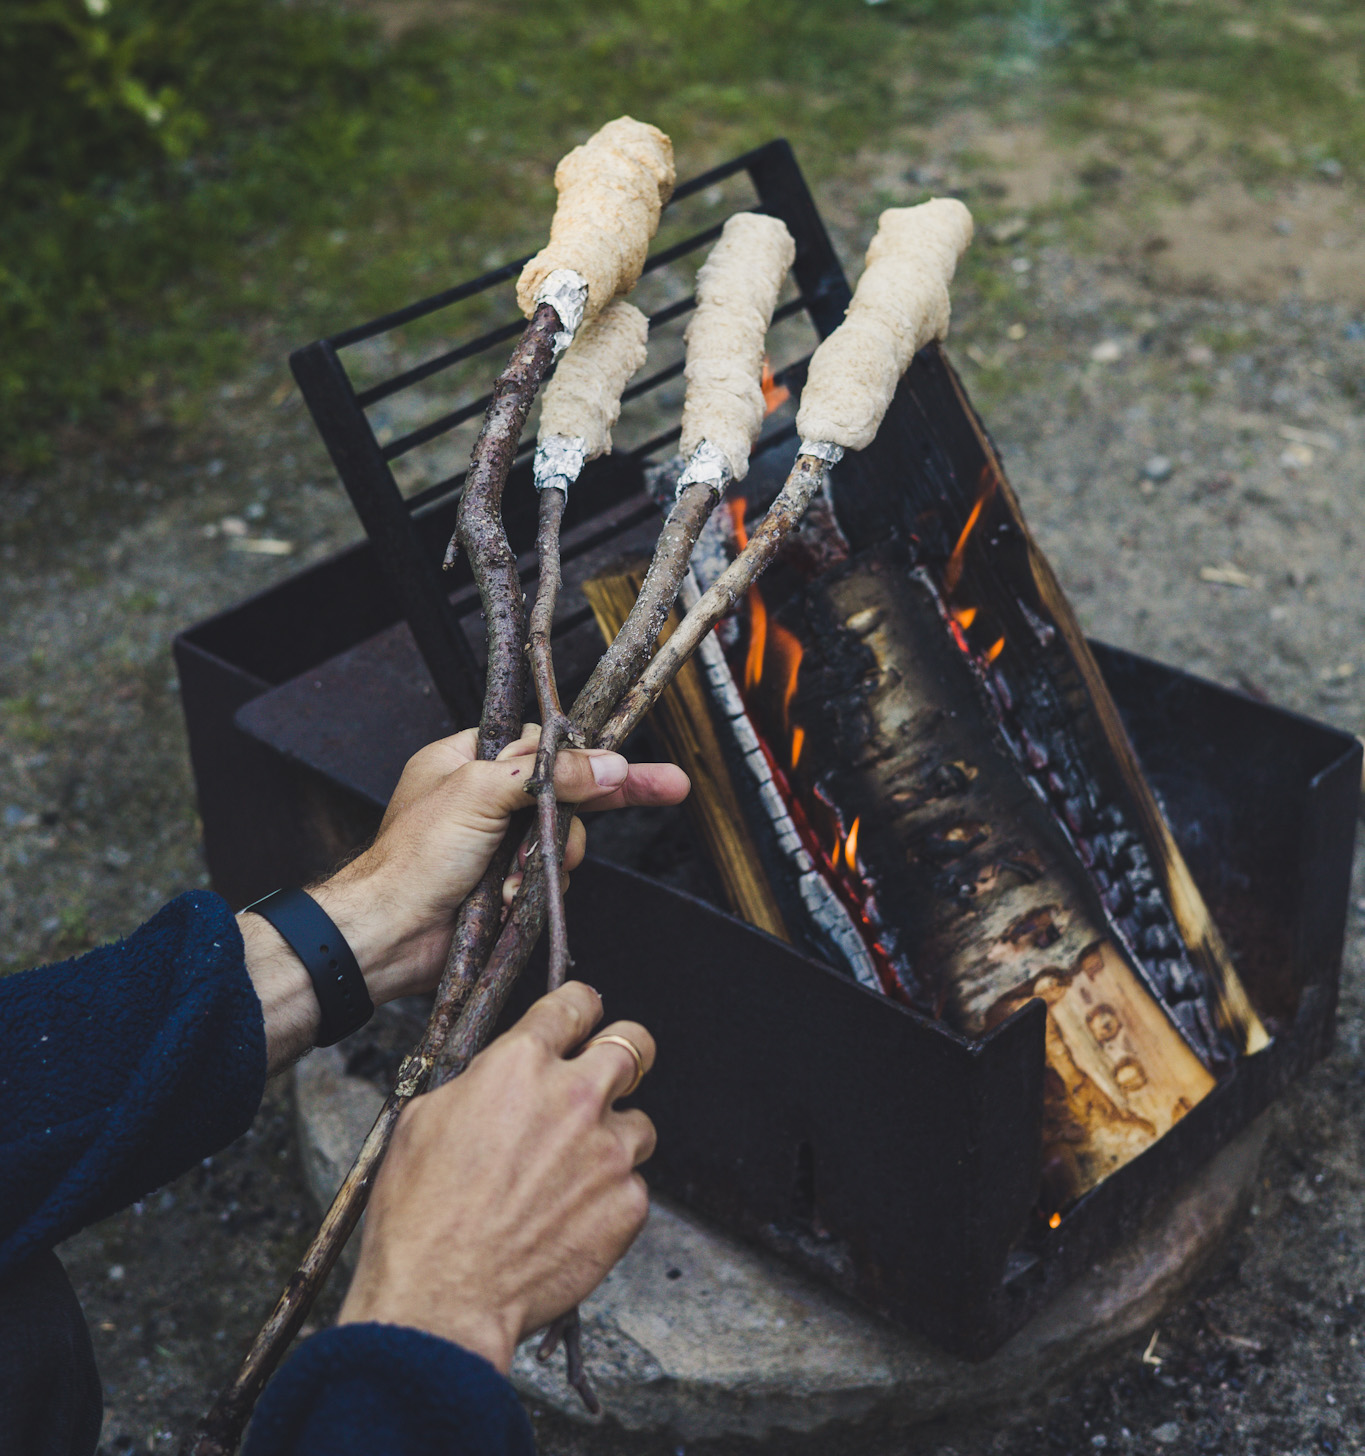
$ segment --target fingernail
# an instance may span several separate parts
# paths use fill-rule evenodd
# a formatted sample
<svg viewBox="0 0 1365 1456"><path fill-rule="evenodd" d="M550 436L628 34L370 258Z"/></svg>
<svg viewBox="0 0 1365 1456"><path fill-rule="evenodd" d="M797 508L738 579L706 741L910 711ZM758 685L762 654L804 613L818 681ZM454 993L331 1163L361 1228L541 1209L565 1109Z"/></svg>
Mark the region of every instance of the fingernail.
<svg viewBox="0 0 1365 1456"><path fill-rule="evenodd" d="M592 754L590 759L595 783L600 787L617 787L626 781L629 765L624 756L608 751Z"/></svg>

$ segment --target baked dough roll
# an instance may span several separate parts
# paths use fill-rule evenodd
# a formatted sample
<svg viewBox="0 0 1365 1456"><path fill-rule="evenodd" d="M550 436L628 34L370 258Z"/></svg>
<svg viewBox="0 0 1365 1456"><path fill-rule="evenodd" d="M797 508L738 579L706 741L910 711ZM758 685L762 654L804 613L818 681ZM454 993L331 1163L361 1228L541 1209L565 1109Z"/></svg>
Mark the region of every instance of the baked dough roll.
<svg viewBox="0 0 1365 1456"><path fill-rule="evenodd" d="M829 443L853 450L862 450L873 441L900 380L917 351L930 341L946 337L950 317L949 287L958 261L972 239L973 225L970 211L956 199L935 199L917 206L884 211L866 255L866 266L841 326L820 344L812 357L796 420L801 441Z"/></svg>
<svg viewBox="0 0 1365 1456"><path fill-rule="evenodd" d="M766 414L761 381L765 339L782 283L794 259L795 245L787 228L778 218L743 212L729 217L719 239L697 276L697 306L685 333L687 385L679 450L688 459L704 439L725 454L733 480L742 480L747 473L749 456Z"/></svg>
<svg viewBox="0 0 1365 1456"><path fill-rule="evenodd" d="M648 320L638 308L619 299L610 303L594 320L582 326L545 389L538 432L540 442L555 436L581 440L585 461L611 451L611 430L619 418L624 387L647 359Z"/></svg>
<svg viewBox="0 0 1365 1456"><path fill-rule="evenodd" d="M671 141L655 127L623 116L611 122L563 158L556 169L555 183L559 196L548 243L523 269L517 287L517 302L528 319L535 313L538 292L549 275L560 270L576 271L589 285L584 320L601 312L614 297L629 292L638 280L664 204L672 194L675 176Z"/></svg>

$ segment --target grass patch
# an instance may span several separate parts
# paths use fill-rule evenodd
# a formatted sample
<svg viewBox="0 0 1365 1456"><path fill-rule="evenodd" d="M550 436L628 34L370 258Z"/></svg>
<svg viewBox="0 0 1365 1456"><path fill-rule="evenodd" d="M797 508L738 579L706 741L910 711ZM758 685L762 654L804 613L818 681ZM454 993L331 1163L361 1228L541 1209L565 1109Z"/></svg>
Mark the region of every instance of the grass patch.
<svg viewBox="0 0 1365 1456"><path fill-rule="evenodd" d="M549 175L561 151L615 113L639 114L670 130L688 171L779 133L789 135L814 178L961 100L1045 119L1134 153L1151 144L1129 101L1155 90L1180 93L1227 127L1248 176L1290 166L1338 175L1365 151L1360 62L1365 13L1347 0L1329 0L1306 18L1284 0L884 0L528 0L514 7L472 1L453 8L451 21L386 41L364 14L317 0L23 0L0 11L0 201L8 224L0 236L0 314L8 347L0 361L0 454L23 467L46 459L61 424L95 421L118 398L159 393L191 410L206 386L260 353L268 330L272 350L413 297L540 239L554 198ZM1114 182L1099 170L1081 182L1097 198Z"/></svg>

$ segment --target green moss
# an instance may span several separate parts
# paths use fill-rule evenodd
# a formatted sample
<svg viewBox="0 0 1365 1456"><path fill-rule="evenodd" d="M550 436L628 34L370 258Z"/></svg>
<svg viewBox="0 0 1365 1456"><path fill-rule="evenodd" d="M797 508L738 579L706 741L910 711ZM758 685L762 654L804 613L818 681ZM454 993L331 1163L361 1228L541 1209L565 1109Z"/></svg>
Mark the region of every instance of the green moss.
<svg viewBox="0 0 1365 1456"><path fill-rule="evenodd" d="M37 747L48 744L52 738L52 731L44 720L35 693L27 693L13 697L0 699L0 723L3 727L4 736L17 743Z"/></svg>

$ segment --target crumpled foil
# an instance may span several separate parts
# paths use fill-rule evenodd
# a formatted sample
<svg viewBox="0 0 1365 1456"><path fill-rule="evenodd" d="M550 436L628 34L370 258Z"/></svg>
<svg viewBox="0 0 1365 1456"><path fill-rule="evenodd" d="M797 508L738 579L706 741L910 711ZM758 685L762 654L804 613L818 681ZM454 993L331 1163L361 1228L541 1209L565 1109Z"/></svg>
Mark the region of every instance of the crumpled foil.
<svg viewBox="0 0 1365 1456"><path fill-rule="evenodd" d="M806 455L822 460L831 465L841 460L845 452L843 447L829 442L813 442L802 440L800 444L799 454Z"/></svg>
<svg viewBox="0 0 1365 1456"><path fill-rule="evenodd" d="M538 442L533 461L533 480L537 490L555 487L567 493L569 486L577 480L585 462L586 440L582 437L569 437L552 435Z"/></svg>
<svg viewBox="0 0 1365 1456"><path fill-rule="evenodd" d="M568 348L583 318L589 290L588 282L576 270L558 269L547 275L536 295L537 304L549 304L554 307L562 325L561 331L554 336L554 358Z"/></svg>
<svg viewBox="0 0 1365 1456"><path fill-rule="evenodd" d="M718 496L723 493L731 478L732 473L730 463L725 453L704 438L694 450L683 472L679 478L677 488L679 492L686 486L697 483L710 484Z"/></svg>

